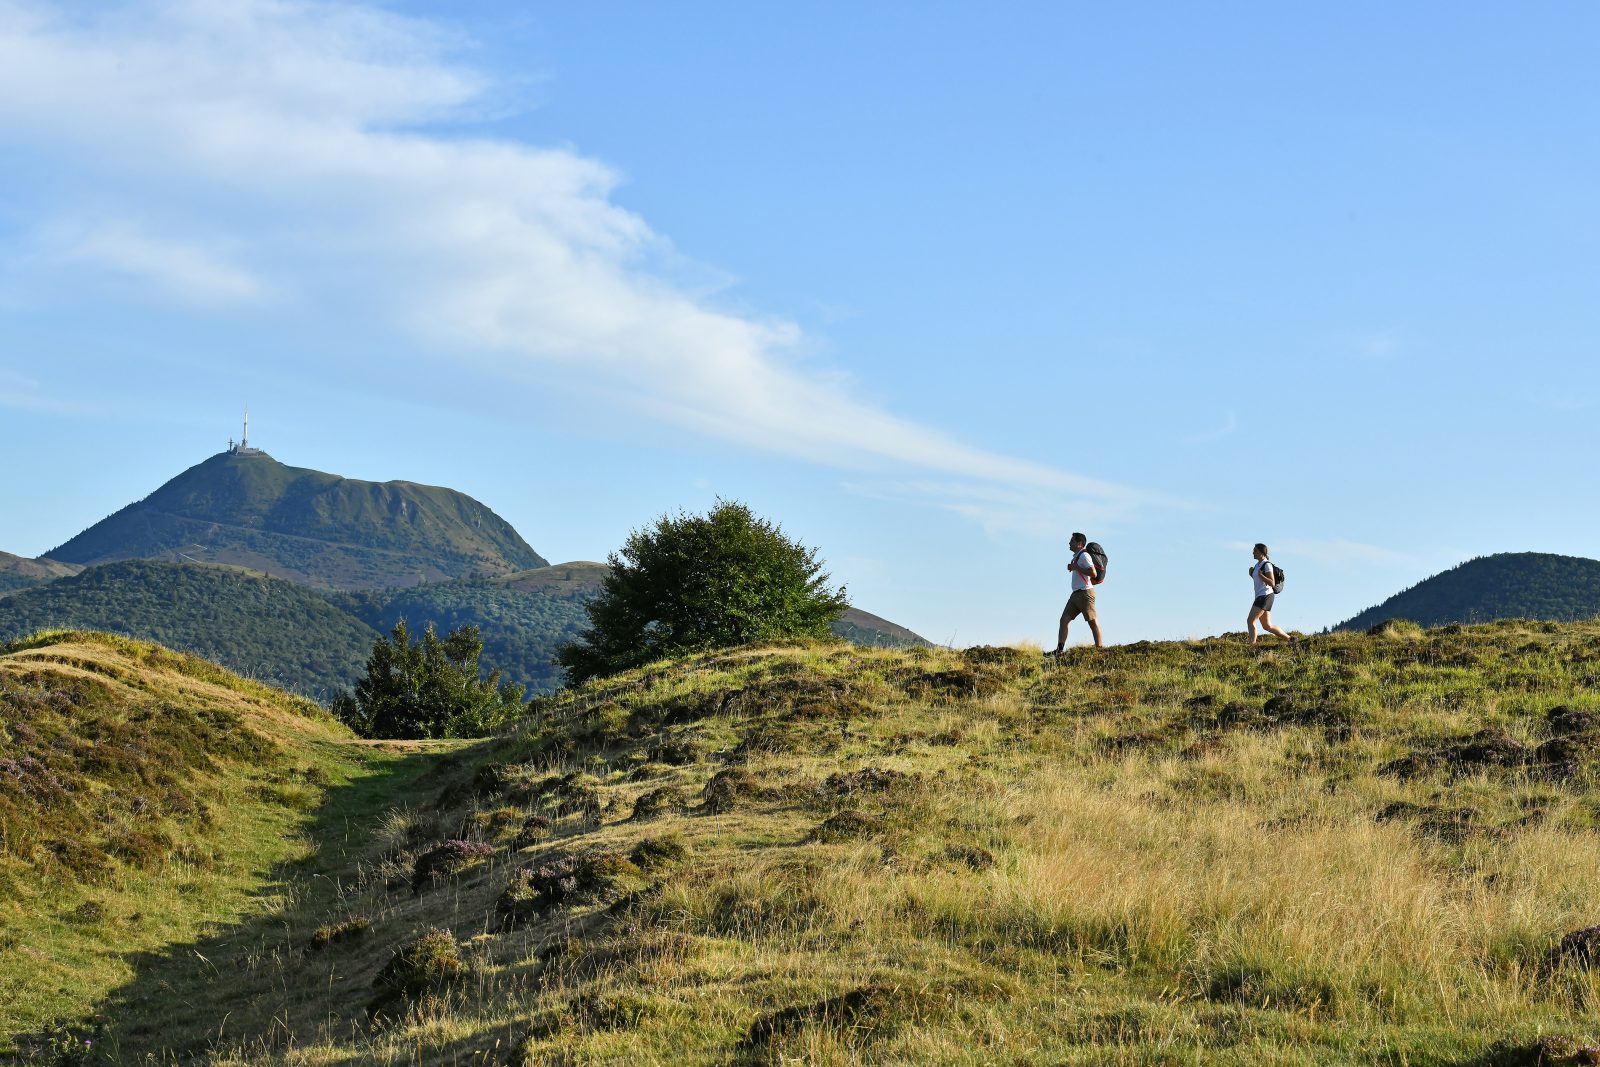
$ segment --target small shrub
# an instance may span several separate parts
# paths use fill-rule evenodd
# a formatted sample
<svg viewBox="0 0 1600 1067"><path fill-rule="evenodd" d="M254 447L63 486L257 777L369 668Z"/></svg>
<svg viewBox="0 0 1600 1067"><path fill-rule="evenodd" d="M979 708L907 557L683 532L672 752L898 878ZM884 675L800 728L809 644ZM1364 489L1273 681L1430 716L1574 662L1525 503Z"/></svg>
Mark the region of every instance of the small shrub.
<svg viewBox="0 0 1600 1067"><path fill-rule="evenodd" d="M1576 1067L1580 1065L1600 1064L1600 1046L1582 1044L1577 1039L1564 1035L1545 1035L1531 1042L1501 1041L1494 1044L1482 1060L1483 1067Z"/></svg>
<svg viewBox="0 0 1600 1067"><path fill-rule="evenodd" d="M943 854L946 861L963 864L974 871L984 871L994 868L997 864L996 858L990 851L979 846L960 843L954 843L946 846Z"/></svg>
<svg viewBox="0 0 1600 1067"><path fill-rule="evenodd" d="M882 833L886 827L882 817L855 810L846 810L835 814L811 831L807 837L807 841L823 843L838 843L866 838Z"/></svg>
<svg viewBox="0 0 1600 1067"><path fill-rule="evenodd" d="M511 846L518 849L527 847L538 842L548 836L553 826L552 820L544 815L535 814L526 818L523 822L512 842Z"/></svg>
<svg viewBox="0 0 1600 1067"><path fill-rule="evenodd" d="M321 951L332 945L353 941L366 935L371 927L371 920L365 915L355 915L337 924L323 925L315 931L309 943L309 949L313 951Z"/></svg>
<svg viewBox="0 0 1600 1067"><path fill-rule="evenodd" d="M415 863L412 880L412 891L418 892L442 878L451 876L495 854L495 847L485 842L452 839L442 843L418 857Z"/></svg>
<svg viewBox="0 0 1600 1067"><path fill-rule="evenodd" d="M629 859L641 869L648 872L681 862L688 857L689 849L681 835L673 833L643 839L636 844L629 854Z"/></svg>
<svg viewBox="0 0 1600 1067"><path fill-rule="evenodd" d="M481 836L486 837L497 837L524 820L523 810L514 806L506 806L490 810L475 812L463 823L461 837Z"/></svg>
<svg viewBox="0 0 1600 1067"><path fill-rule="evenodd" d="M637 798L632 808L632 819L641 821L654 818L666 812L682 810L687 805L687 799L679 788L672 786L664 786L646 792Z"/></svg>
<svg viewBox="0 0 1600 1067"><path fill-rule="evenodd" d="M434 929L395 952L375 978L374 984L377 994L368 1010L374 1012L398 1001L415 1001L425 996L437 994L464 977L465 968L456 939L449 931Z"/></svg>
<svg viewBox="0 0 1600 1067"><path fill-rule="evenodd" d="M102 923L109 917L109 913L104 904L96 900L88 900L72 910L67 917L68 921L76 925L92 926Z"/></svg>
<svg viewBox="0 0 1600 1067"><path fill-rule="evenodd" d="M910 786L918 779L918 775L910 775L887 768L871 766L852 772L842 772L831 775L825 780L823 788L827 794L840 799L867 794L883 794Z"/></svg>
<svg viewBox="0 0 1600 1067"><path fill-rule="evenodd" d="M1563 936L1551 955L1551 962L1587 969L1600 967L1600 924L1573 931Z"/></svg>
<svg viewBox="0 0 1600 1067"><path fill-rule="evenodd" d="M695 737L684 735L663 738L648 748L648 757L653 761L678 766L693 764L699 760L703 749L703 744Z"/></svg>
<svg viewBox="0 0 1600 1067"><path fill-rule="evenodd" d="M608 849L592 849L578 852L553 852L542 857L532 866L518 871L497 900L494 911L504 925L517 925L553 908L612 898L621 891L623 878L637 869L616 851Z"/></svg>
<svg viewBox="0 0 1600 1067"><path fill-rule="evenodd" d="M602 809L600 793L589 777L581 772L572 772L567 774L549 777L534 785L531 790L532 801L543 809L545 813L556 819L576 814L593 823L598 823Z"/></svg>
<svg viewBox="0 0 1600 1067"><path fill-rule="evenodd" d="M833 1031L854 1047L892 1035L925 1015L932 1001L931 995L908 987L879 982L870 984L812 1003L790 1007L764 1015L752 1025L746 1036L746 1045L753 1049L779 1054L779 1046L813 1028Z"/></svg>
<svg viewBox="0 0 1600 1067"><path fill-rule="evenodd" d="M760 788L755 777L748 772L737 769L726 769L713 776L703 788L701 812L709 814L724 814L734 810L741 799L761 794Z"/></svg>

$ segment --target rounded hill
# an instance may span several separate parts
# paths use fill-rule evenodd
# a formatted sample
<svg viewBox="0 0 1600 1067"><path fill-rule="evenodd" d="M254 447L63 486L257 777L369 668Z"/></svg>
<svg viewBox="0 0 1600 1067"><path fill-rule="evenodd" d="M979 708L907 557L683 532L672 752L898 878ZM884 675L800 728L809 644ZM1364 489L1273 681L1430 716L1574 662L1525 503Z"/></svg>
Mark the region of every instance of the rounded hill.
<svg viewBox="0 0 1600 1067"><path fill-rule="evenodd" d="M145 498L102 520L50 553L51 558L85 566L141 557L238 565L312 586L341 589L383 589L473 575L499 575L542 566L547 562L503 519L480 502L456 490L402 481L368 482L283 464L262 452L217 454L174 478Z"/></svg>
<svg viewBox="0 0 1600 1067"><path fill-rule="evenodd" d="M1511 617L1552 621L1575 621L1600 617L1600 560L1545 553L1526 552L1497 554L1476 558L1427 579L1336 626L1336 630L1364 629L1392 619L1407 619L1429 627L1458 623L1482 623Z"/></svg>

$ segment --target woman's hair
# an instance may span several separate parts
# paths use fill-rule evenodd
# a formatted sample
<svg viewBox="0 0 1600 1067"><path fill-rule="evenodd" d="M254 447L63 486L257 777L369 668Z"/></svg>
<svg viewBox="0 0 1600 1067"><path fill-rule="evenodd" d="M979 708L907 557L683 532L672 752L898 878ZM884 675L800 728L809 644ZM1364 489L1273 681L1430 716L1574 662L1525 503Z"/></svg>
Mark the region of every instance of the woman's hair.
<svg viewBox="0 0 1600 1067"><path fill-rule="evenodd" d="M1263 543L1257 543L1254 547L1254 553L1264 557L1269 556L1268 547Z"/></svg>

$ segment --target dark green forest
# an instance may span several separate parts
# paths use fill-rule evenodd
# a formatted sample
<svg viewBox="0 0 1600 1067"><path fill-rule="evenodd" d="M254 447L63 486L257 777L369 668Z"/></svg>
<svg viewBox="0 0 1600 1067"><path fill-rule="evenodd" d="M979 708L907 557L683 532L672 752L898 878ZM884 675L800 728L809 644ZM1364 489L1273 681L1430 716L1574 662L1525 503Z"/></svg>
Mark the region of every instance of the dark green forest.
<svg viewBox="0 0 1600 1067"><path fill-rule="evenodd" d="M1362 630L1391 619L1407 619L1429 627L1455 623L1468 624L1515 618L1555 621L1575 621L1600 617L1600 561L1579 557L1530 552L1498 554L1472 559L1409 588L1337 626L1336 630Z"/></svg>
<svg viewBox="0 0 1600 1067"><path fill-rule="evenodd" d="M227 568L144 560L131 560L87 569L81 574L0 598L0 640L11 641L45 629L95 629L148 640L205 657L247 676L324 701L354 682L378 632L317 593L289 582Z"/></svg>
<svg viewBox="0 0 1600 1067"><path fill-rule="evenodd" d="M503 579L469 578L383 591L323 591L234 567L146 560L130 560L87 568L79 575L9 593L0 588L0 641L13 640L43 629L97 629L152 641L202 656L244 674L325 702L357 680L374 642L402 619L418 634L430 623L441 635L468 624L478 627L484 643L481 664L533 693L554 691L564 683L554 649L577 636L588 621L583 606L598 588L603 567L591 564L564 565L521 572ZM885 647L925 644L916 634L874 616L851 609L832 626L836 634L861 644Z"/></svg>
<svg viewBox="0 0 1600 1067"><path fill-rule="evenodd" d="M476 626L484 643L482 664L501 669L506 678L533 691L552 691L562 684L562 673L555 661L556 647L575 638L587 619L584 610L585 592L562 593L523 590L485 579L462 579L384 593L333 594L329 598L379 632L387 633L403 618L414 632L431 623L441 635L464 625Z"/></svg>

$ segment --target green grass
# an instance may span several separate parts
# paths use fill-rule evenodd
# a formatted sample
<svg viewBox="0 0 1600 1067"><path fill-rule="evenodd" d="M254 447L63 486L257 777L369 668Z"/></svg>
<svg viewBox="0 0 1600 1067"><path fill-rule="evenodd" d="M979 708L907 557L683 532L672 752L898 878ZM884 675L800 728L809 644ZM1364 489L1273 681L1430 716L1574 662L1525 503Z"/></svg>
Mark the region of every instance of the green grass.
<svg viewBox="0 0 1600 1067"><path fill-rule="evenodd" d="M1221 639L1076 651L1054 664L1031 650L868 650L833 644L794 644L669 662L540 701L518 731L469 748L390 753L327 785L293 825L301 843L258 876L261 895L232 922L143 953L111 995L79 999L110 1059L231 1063L647 1063L1516 1064L1584 1062L1579 1046L1599 1039L1600 976L1555 950L1563 935L1599 922L1600 625L1501 624L1318 637L1294 649Z"/></svg>
<svg viewBox="0 0 1600 1067"><path fill-rule="evenodd" d="M60 1040L93 1039L81 1022L86 1005L131 980L145 959L212 930L282 906L274 871L308 859L319 842L308 834L324 795L344 796L395 765L395 755L354 745L349 734L316 705L238 677L202 660L110 635L71 632L40 635L7 647L0 657L0 930L0 1053L20 1036L35 1047L62 1021Z"/></svg>

